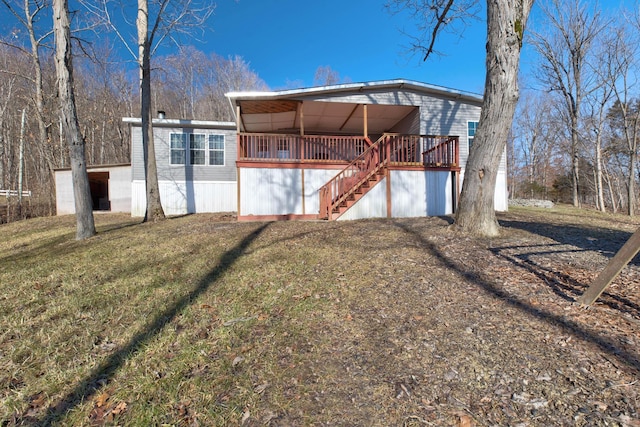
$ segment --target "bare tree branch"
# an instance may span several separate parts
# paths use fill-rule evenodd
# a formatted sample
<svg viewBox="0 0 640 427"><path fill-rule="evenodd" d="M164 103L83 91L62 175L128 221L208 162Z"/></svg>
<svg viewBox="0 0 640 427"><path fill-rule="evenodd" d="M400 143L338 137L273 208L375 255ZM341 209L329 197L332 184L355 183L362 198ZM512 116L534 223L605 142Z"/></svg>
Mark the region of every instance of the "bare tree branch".
<svg viewBox="0 0 640 427"><path fill-rule="evenodd" d="M447 4L441 14L439 14L437 9L434 10L436 17L436 24L433 29L429 45L422 61L426 61L429 56L433 51L433 47L436 41L437 36L439 32L440 27L447 24L447 15L453 4L455 0L449 0Z"/></svg>
<svg viewBox="0 0 640 427"><path fill-rule="evenodd" d="M475 20L479 19L480 4L479 0L388 0L384 7L392 14L406 13L409 17L408 21L415 25L415 30L400 30L403 34L413 41L409 51L422 53L424 61L432 54L443 55L434 48L442 32L456 33L461 37L470 20Z"/></svg>

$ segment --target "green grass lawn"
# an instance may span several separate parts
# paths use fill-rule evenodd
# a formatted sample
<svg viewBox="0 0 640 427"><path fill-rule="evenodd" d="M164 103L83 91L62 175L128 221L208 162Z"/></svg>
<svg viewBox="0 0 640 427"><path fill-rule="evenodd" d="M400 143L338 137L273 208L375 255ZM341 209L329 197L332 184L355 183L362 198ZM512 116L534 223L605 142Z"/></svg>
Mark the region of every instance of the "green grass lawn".
<svg viewBox="0 0 640 427"><path fill-rule="evenodd" d="M177 218L156 224L140 224L125 216L97 215L98 236L84 242L74 241L74 218L44 218L0 226L0 293L0 358L1 420L31 423L77 425L106 422L140 425L179 424L197 420L203 425L225 425L239 422L272 381L281 361L275 356L306 332L304 312L319 310L325 300L313 297L331 277L319 266L331 263L331 253L316 247L302 248L295 241L319 230L306 231L303 222L293 229L277 224L216 223L208 215ZM276 403L286 410L290 403L285 399ZM260 375L250 373L258 368Z"/></svg>

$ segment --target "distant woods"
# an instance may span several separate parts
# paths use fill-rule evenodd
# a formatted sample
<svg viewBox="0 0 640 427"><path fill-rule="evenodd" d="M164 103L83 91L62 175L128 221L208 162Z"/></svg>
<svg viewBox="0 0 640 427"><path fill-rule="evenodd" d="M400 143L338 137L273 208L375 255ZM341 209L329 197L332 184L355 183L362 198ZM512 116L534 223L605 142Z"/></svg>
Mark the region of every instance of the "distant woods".
<svg viewBox="0 0 640 427"><path fill-rule="evenodd" d="M11 45L0 40L0 191L18 188L19 148L22 109L26 110L24 134L24 165L23 188L32 192L31 197L22 201L28 208L22 210L22 216L55 215L55 192L53 169L70 167L67 145L62 141L57 99L57 91L53 50L39 48L39 59L42 77L41 121L46 132L41 132L34 66L31 48ZM139 116L139 84L137 71L132 63L122 61L111 46L92 44L93 54L74 58L75 89L79 123L86 143L87 165L117 164L130 162L130 138L128 126L121 121L123 117ZM240 56L225 58L215 54L207 54L192 47L183 47L175 54L155 57L152 66L152 111L163 110L168 118L233 121L233 112L224 94L229 91L248 90L266 90L267 86ZM0 223L17 217L16 196L9 196L8 201L0 192Z"/></svg>
<svg viewBox="0 0 640 427"><path fill-rule="evenodd" d="M224 58L215 54L206 54L192 47L181 48L179 53L157 58L154 64L153 89L153 102L157 109L165 111L168 118L174 118L208 120L233 121L234 115L225 93L232 91L249 90L268 90L267 86L240 56Z"/></svg>
<svg viewBox="0 0 640 427"><path fill-rule="evenodd" d="M616 9L610 4L608 10L594 3L581 1L542 0L537 2L538 12L530 24L530 33L524 44L531 50L530 71L523 79L525 89L520 99L514 121L509 148L509 192L511 198L541 198L609 211L634 215L637 210L639 173L638 146L640 131L640 12L636 7Z"/></svg>

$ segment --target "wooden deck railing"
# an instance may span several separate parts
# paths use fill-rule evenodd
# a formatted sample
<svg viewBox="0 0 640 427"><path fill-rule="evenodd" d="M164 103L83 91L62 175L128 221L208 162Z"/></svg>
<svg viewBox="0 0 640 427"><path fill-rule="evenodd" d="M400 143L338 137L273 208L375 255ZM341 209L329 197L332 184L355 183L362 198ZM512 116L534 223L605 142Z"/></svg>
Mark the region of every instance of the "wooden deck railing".
<svg viewBox="0 0 640 427"><path fill-rule="evenodd" d="M408 135L388 134L388 147L386 151L389 157L389 164L399 166L410 166L418 164L430 167L455 167L459 166L459 150L458 137L446 136L414 135Z"/></svg>
<svg viewBox="0 0 640 427"><path fill-rule="evenodd" d="M262 134L240 133L238 137L238 160L243 161L249 160L254 161L277 162L349 162L360 155L368 147L365 138L361 136L334 136L312 135L305 136L282 134Z"/></svg>
<svg viewBox="0 0 640 427"><path fill-rule="evenodd" d="M371 143L367 138L360 136L346 136L269 134L239 133L238 138L238 160L273 163L278 162L327 163L343 163L347 164L365 152ZM450 168L459 166L459 150L458 137L445 136L385 134L380 140L380 159L393 166L418 166Z"/></svg>
<svg viewBox="0 0 640 427"><path fill-rule="evenodd" d="M422 160L425 166L436 167L460 167L459 150L459 138L456 136L428 136L423 138L423 143Z"/></svg>

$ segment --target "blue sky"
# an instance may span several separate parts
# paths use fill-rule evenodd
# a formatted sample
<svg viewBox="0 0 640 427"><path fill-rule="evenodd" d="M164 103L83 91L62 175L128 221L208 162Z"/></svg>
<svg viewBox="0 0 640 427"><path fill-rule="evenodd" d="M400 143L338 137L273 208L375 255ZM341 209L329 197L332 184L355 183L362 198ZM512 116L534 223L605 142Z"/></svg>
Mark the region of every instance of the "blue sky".
<svg viewBox="0 0 640 427"><path fill-rule="evenodd" d="M184 44L193 44L197 49L223 56L241 56L272 90L313 86L315 73L319 66L329 66L344 79L355 82L403 78L481 94L484 88L486 27L483 11L480 20L472 21L462 34L442 33L435 48L444 56L432 55L425 63L420 54L411 54L408 47L411 41L405 33L415 33L415 23L402 14L392 15L384 7L384 0L217 0L217 9L202 34L196 34L193 39L183 39ZM599 8L615 13L621 4L633 5L636 0L589 0L587 4L598 4ZM526 72L535 64L530 50L525 46L521 60L521 69ZM10 30L17 27L3 7L0 13L0 28ZM175 46L165 46L158 53L168 53L175 50ZM528 27L536 24L535 6ZM126 2L134 6L124 13L135 13L135 2ZM129 55L123 52L122 57L129 60ZM49 19L43 19L43 25L48 25Z"/></svg>
<svg viewBox="0 0 640 427"><path fill-rule="evenodd" d="M313 85L315 72L321 66L329 66L344 79L354 82L403 78L478 93L483 92L486 28L484 20L474 21L472 27L466 29L463 36L445 33L436 47L447 56L432 55L426 63L420 54L411 54L409 50L410 38L402 32L415 33L414 23L401 14L393 15L384 8L384 0L216 0L217 7L202 33L194 31L193 38L179 36L182 44L190 44L204 52L213 52L224 57L240 55L271 89L306 87ZM129 23L120 27L127 39L135 46L135 23L136 3L132 0L124 0L122 6L112 6L112 18L124 25L123 13ZM0 30L28 44L26 33L4 6L0 6ZM50 29L51 11L47 8L40 17L39 34ZM70 8L77 13L76 18L80 19L88 12L76 2L72 0ZM165 43L156 54L168 54L176 51L176 46ZM132 59L118 41L113 46L121 46L121 58L128 62ZM82 38L89 41L92 33L83 33Z"/></svg>
<svg viewBox="0 0 640 427"><path fill-rule="evenodd" d="M198 49L215 52L221 56L240 55L261 78L273 89L312 86L316 69L320 66L329 66L343 77L355 82L404 78L479 93L483 92L486 27L484 22L479 21L466 31L463 38L455 35L446 35L439 47L447 56L431 58L423 63L421 55L408 55L409 38L401 32L410 32L412 23L402 16L389 14L383 7L384 1L364 0L328 0L316 1L294 0L219 0L210 24L213 30L205 33L203 42L194 43Z"/></svg>
<svg viewBox="0 0 640 427"><path fill-rule="evenodd" d="M408 50L410 39L405 33L414 33L414 23L405 16L389 14L384 8L384 0L218 0L215 14L210 21L211 31L206 32L204 42L195 44L199 49L215 52L222 56L241 55L253 70L273 89L312 86L316 69L320 66L329 66L341 76L355 82L404 78L476 93L484 92L486 27L485 12L481 12L481 20L471 22L462 35L442 33L436 47L444 56L433 55L424 63L421 55L411 55ZM586 0L586 5L595 5L606 13L617 13L622 4L632 9L635 0ZM521 70L527 74L535 64L531 49L524 48L521 59ZM539 23L535 5L529 23L530 27Z"/></svg>

